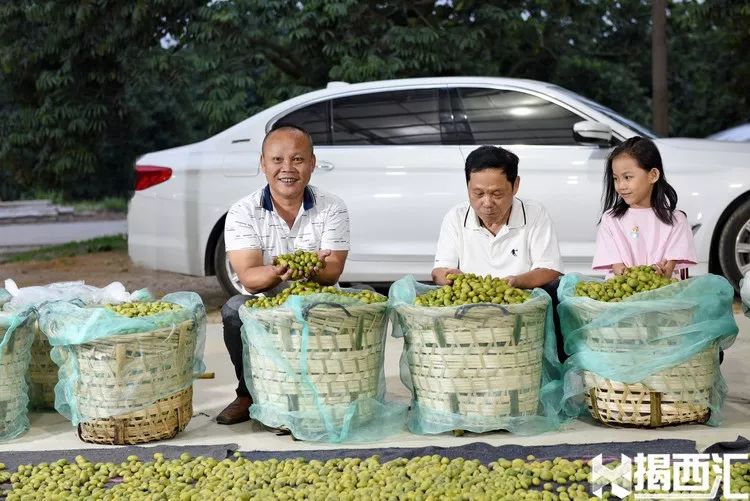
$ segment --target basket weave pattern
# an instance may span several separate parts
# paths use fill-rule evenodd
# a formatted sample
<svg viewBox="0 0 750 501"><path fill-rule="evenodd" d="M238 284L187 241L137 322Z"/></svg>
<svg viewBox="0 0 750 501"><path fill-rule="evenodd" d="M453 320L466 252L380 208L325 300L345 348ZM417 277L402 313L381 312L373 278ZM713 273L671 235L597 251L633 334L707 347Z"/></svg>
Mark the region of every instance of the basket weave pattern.
<svg viewBox="0 0 750 501"><path fill-rule="evenodd" d="M10 340L0 351L0 437L9 434L14 433L20 417L27 412L26 403L22 397L26 390L25 385L25 377L30 359L30 345L32 341L33 332L28 323L16 328L12 334ZM0 341L6 334L6 328L0 326Z"/></svg>
<svg viewBox="0 0 750 501"><path fill-rule="evenodd" d="M159 400L147 408L110 418L95 420L79 424L78 433L81 440L92 443L118 445L143 443L171 438L184 430L192 416L192 385L186 389Z"/></svg>
<svg viewBox="0 0 750 501"><path fill-rule="evenodd" d="M118 335L78 345L69 346L77 360L79 374L74 391L80 419L79 434L83 440L97 443L118 444L122 443L135 444L172 437L186 426L192 415L192 385L194 354L197 338L193 321L188 320L174 326L168 326L148 332ZM155 403L154 397L167 396Z"/></svg>
<svg viewBox="0 0 750 501"><path fill-rule="evenodd" d="M302 370L301 357L303 353L303 326L291 311L283 309L249 309L250 316L262 325L264 333L262 348L251 343L248 352L255 404L271 405L283 411L296 413L306 418L298 421L310 433L325 432L325 424L318 405L325 406L334 427L341 426L352 402L362 399L357 409L358 419L364 421L373 416L375 411L370 404L379 398L386 315L386 303L342 306L324 303L309 310L307 315L308 331L306 352L307 374ZM268 351L272 351L275 359L269 356Z"/></svg>
<svg viewBox="0 0 750 501"><path fill-rule="evenodd" d="M684 423L704 422L710 417L709 407L712 389L718 369L716 359L716 347L710 347L680 364L655 373L640 382L629 384L608 379L589 371L584 371L584 382L588 408L594 418L603 423L609 424L654 427ZM585 328L583 334L585 343L594 351L612 353L626 353L633 350L664 350L679 344L680 339L674 335L692 322L693 308L660 312L648 312L633 318L626 319L604 328ZM586 323L601 315L606 315L611 304L591 301L578 311L581 323Z"/></svg>
<svg viewBox="0 0 750 501"><path fill-rule="evenodd" d="M515 305L511 314L504 308L485 305L455 308L427 308L410 305L397 306L398 317L405 335L405 350L416 401L422 409L461 416L469 421L474 420L480 423L488 418L500 418L512 416L529 416L538 414L545 326L546 303L541 307L537 304Z"/></svg>
<svg viewBox="0 0 750 501"><path fill-rule="evenodd" d="M52 348L46 337L39 329L35 322L34 331L34 340L31 349L32 354L27 379L29 390L29 405L31 409L49 410L54 409L55 399L55 386L58 381L58 367L52 360L50 354Z"/></svg>

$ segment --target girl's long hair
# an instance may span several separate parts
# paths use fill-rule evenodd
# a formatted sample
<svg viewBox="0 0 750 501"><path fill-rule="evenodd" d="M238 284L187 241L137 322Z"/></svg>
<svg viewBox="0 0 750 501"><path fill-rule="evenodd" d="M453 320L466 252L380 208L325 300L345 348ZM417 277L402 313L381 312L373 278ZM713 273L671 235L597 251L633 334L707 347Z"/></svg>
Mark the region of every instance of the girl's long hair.
<svg viewBox="0 0 750 501"><path fill-rule="evenodd" d="M655 144L649 139L637 136L625 140L612 151L607 160L604 178L604 187L602 199L603 214L611 210L612 217L619 218L623 216L629 208L628 204L622 199L615 189L612 167L613 160L620 155L627 155L634 159L640 168L649 171L653 168L658 169L660 176L652 188L651 199L651 207L659 220L669 225L673 225L673 214L676 208L678 197L676 192L666 179L660 154Z"/></svg>

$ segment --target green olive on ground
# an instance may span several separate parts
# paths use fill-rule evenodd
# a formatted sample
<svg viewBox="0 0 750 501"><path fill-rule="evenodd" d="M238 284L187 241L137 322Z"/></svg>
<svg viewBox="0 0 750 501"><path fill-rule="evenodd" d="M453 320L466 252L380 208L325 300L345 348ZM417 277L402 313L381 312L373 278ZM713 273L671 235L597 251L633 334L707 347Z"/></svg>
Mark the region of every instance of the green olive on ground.
<svg viewBox="0 0 750 501"><path fill-rule="evenodd" d="M590 501L594 499L589 483L591 471L590 462L560 458L542 460L533 457L509 459L500 458L486 465L479 461L435 455L399 458L384 462L377 455L364 458L341 458L308 461L302 458L255 461L246 459L239 452L224 460L186 454L174 459L167 459L157 451L151 461L142 461L133 455L121 463L92 463L80 455L72 462L62 460L50 463L20 465L15 471L0 470L0 497L10 501L45 499L68 500L81 499L138 500L277 499L365 500L390 499L554 500ZM732 493L750 492L750 462L731 462L730 483ZM721 470L708 467L709 486ZM612 498L609 487L605 487L603 498Z"/></svg>

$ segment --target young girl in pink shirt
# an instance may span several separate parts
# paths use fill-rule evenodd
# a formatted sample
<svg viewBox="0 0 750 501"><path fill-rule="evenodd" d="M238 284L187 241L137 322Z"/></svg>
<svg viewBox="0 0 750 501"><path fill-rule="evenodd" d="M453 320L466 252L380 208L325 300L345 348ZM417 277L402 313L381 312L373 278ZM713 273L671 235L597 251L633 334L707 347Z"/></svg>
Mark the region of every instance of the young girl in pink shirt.
<svg viewBox="0 0 750 501"><path fill-rule="evenodd" d="M604 181L603 212L598 231L593 266L593 270L606 271L608 275L620 275L629 267L640 265L651 265L660 274L666 277L680 277L680 270L697 263L696 251L691 229L683 212L676 210L678 196L666 179L660 154L655 144L651 140L640 137L632 137L616 147L607 159Z"/></svg>

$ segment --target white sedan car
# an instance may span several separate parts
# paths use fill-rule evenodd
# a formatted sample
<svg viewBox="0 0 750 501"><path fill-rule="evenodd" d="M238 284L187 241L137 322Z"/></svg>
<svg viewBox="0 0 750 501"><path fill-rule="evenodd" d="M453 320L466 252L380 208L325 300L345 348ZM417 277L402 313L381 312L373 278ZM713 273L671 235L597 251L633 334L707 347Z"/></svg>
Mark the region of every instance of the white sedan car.
<svg viewBox="0 0 750 501"><path fill-rule="evenodd" d="M726 141L743 141L747 142L750 141L750 123L745 123L707 136L707 139Z"/></svg>
<svg viewBox="0 0 750 501"><path fill-rule="evenodd" d="M311 183L344 198L351 214L351 247L342 282L389 282L408 274L429 281L441 221L448 208L467 198L463 167L466 156L480 144L502 145L519 155L520 197L535 199L547 206L556 226L566 272L590 272L600 205L605 161L613 146L634 135L653 137L663 157L666 176L679 195L679 207L686 212L693 228L700 262L693 274L710 271L724 274L737 286L740 277L750 269L750 144L676 138L658 139L650 131L599 104L560 87L538 81L482 77L449 77L381 81L353 84L335 82L320 90L299 96L265 110L202 142L144 155L137 162L137 187L128 212L128 242L130 258L139 266L194 275L216 275L228 294L237 291L237 279L226 259L223 238L224 217L232 203L266 184L259 167L261 140L276 121L304 126L312 135L318 162Z"/></svg>

